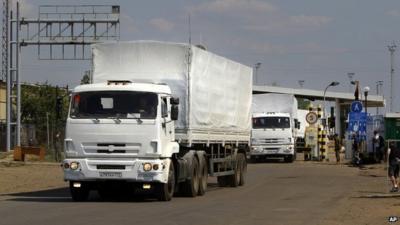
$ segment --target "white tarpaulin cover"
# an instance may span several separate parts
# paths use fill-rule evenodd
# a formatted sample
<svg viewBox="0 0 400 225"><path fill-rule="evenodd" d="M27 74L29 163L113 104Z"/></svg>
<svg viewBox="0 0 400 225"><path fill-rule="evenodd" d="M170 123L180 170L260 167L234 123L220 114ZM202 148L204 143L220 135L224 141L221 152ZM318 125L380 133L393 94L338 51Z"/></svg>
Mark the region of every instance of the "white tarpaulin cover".
<svg viewBox="0 0 400 225"><path fill-rule="evenodd" d="M280 113L289 113L291 114L293 118L297 118L297 110L298 106L297 99L293 96L295 95L285 94L274 94L270 93L272 94L257 94L253 95L253 99L252 110L253 113L267 113L271 112Z"/></svg>
<svg viewBox="0 0 400 225"><path fill-rule="evenodd" d="M183 44L148 41L135 41L133 42L124 42L97 44L92 46L93 58L93 82L97 83L109 80L130 80L134 82L143 82L166 83L171 87L173 96L180 98L180 109L177 129L190 129L194 130L244 132L250 132L251 124L252 78L252 69L246 66L209 52L187 44ZM190 69L189 76L187 70Z"/></svg>

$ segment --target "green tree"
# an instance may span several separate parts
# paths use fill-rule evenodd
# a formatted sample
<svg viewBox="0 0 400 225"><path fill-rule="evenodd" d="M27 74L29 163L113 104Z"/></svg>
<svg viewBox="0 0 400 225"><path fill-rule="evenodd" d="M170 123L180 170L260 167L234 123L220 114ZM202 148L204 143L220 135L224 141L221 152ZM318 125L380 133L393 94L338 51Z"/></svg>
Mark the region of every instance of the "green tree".
<svg viewBox="0 0 400 225"><path fill-rule="evenodd" d="M62 88L55 87L50 85L47 82L43 84L29 85L22 85L21 90L21 122L24 124L31 124L35 126L36 130L36 136L38 144L45 144L47 137L47 115L48 117L50 126L54 127L54 129L58 129L63 133L68 107L68 97L67 90ZM62 98L61 102L62 104L61 108L61 112L59 112L60 118L57 118L56 103L57 95Z"/></svg>
<svg viewBox="0 0 400 225"><path fill-rule="evenodd" d="M298 109L302 109L307 110L311 102L309 100L302 98L298 98Z"/></svg>

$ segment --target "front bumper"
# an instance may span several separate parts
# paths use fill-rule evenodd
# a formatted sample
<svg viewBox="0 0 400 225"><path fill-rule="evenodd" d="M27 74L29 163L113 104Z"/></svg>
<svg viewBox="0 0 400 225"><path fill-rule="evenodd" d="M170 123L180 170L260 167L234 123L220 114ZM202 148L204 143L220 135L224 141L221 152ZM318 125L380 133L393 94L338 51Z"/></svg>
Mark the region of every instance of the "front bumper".
<svg viewBox="0 0 400 225"><path fill-rule="evenodd" d="M116 180L121 180L135 182L147 182L168 183L168 175L169 163L171 163L171 159L111 159L79 159L72 158L63 160L63 165L72 163L76 161L79 165L78 169L74 170L64 167L64 180L69 181L93 181ZM159 165L157 170L144 171L143 166L144 163L158 164ZM111 167L116 167L114 166L120 167L117 169L108 169Z"/></svg>
<svg viewBox="0 0 400 225"><path fill-rule="evenodd" d="M287 145L258 145L252 146L250 152L250 156L281 156L294 155L294 144L291 144Z"/></svg>

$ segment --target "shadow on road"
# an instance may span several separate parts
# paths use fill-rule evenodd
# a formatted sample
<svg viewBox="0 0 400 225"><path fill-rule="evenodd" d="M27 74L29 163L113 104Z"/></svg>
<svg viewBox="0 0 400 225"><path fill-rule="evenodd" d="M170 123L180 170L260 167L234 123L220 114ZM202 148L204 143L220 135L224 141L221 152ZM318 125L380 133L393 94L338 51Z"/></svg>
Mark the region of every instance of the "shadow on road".
<svg viewBox="0 0 400 225"><path fill-rule="evenodd" d="M54 188L56 189L51 189L39 191L30 192L26 192L7 194L6 194L1 195L6 198L7 201L22 201L43 202L69 202L71 201L70 197L69 190L68 188Z"/></svg>
<svg viewBox="0 0 400 225"><path fill-rule="evenodd" d="M65 187L31 192L26 192L6 194L1 194L0 196L3 197L5 201L34 202L73 202L71 198L69 188ZM91 190L90 194L87 202L141 202L141 203L158 201L155 197L153 193L138 190L130 192L129 193L123 190L113 195L108 196L102 199L96 190ZM223 188L218 186L218 183L209 183L207 192L217 191ZM174 198L188 198L183 196L175 195Z"/></svg>
<svg viewBox="0 0 400 225"><path fill-rule="evenodd" d="M267 158L263 159L256 159L250 160L249 158L248 163L254 164L271 163L283 164L287 164L288 163L283 161L285 160L278 158Z"/></svg>

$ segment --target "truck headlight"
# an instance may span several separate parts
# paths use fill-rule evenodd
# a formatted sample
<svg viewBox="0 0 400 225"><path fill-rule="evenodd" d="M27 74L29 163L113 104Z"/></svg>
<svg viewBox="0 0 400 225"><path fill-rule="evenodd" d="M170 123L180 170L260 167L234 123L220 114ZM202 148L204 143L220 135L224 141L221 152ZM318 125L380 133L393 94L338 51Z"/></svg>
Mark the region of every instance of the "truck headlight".
<svg viewBox="0 0 400 225"><path fill-rule="evenodd" d="M150 163L144 163L143 166L143 170L146 171L150 171L152 168L152 164Z"/></svg>
<svg viewBox="0 0 400 225"><path fill-rule="evenodd" d="M77 162L71 162L70 165L70 169L73 170L77 170L79 167L79 163Z"/></svg>
<svg viewBox="0 0 400 225"><path fill-rule="evenodd" d="M251 139L251 144L255 145L258 144L258 140L254 138Z"/></svg>

